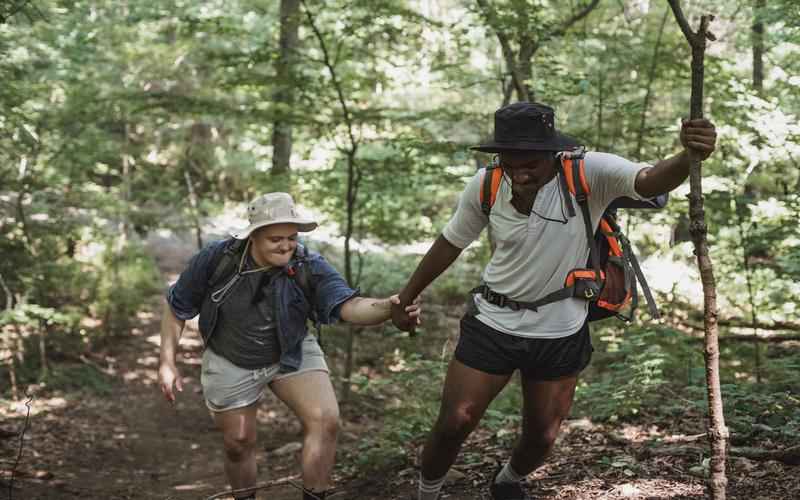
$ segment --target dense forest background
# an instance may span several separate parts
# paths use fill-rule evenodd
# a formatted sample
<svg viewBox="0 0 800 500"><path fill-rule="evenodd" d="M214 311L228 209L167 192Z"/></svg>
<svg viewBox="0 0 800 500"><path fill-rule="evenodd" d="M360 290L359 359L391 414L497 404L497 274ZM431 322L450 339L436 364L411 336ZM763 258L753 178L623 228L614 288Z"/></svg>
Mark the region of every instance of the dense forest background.
<svg viewBox="0 0 800 500"><path fill-rule="evenodd" d="M50 492L54 477L74 485L68 463L41 458L59 451L58 439L47 440L47 425L24 439L21 429L94 401L106 410L129 384L143 384L156 405L152 355L140 351L157 333L159 294L195 249L243 224L243 204L260 193L285 189L323 223L307 240L368 296L395 294L451 214L465 181L491 158L468 150L491 134L494 109L516 100L536 100L556 107L557 128L581 139L590 148L649 163L677 152L679 120L689 114L690 52L666 2L651 0L365 0L111 1L1 0L0 7L0 413L2 485L19 470L18 487ZM789 460L761 462L800 445L799 343L800 339L800 10L795 0L704 0L683 3L693 26L701 14L715 14L705 65L705 115L718 126L718 150L703 166L708 237L719 293L723 395L737 473L730 489L745 498L775 483L795 495L800 489ZM642 310L632 326L613 319L594 325L595 358L579 387L573 416L605 429L611 438L640 442L653 457L672 429L697 446L671 454L678 484L700 484L708 469L707 450L685 437L705 432L702 295L688 228L688 185L677 189L665 211L622 213L624 227L635 244L664 316L655 322ZM475 244L425 295L426 323L414 338L389 326L369 329L327 328L323 334L346 419L374 430L345 441L338 468L342 485L367 471L408 471L438 408L438 394L466 292L477 282L490 249L487 241ZM653 470L630 446L624 453L599 452L593 464L607 491ZM500 451L509 447L518 421L519 391L507 390L487 414L481 429ZM481 471L482 455L466 450L461 468L469 476ZM101 490L115 498L165 498L172 485L162 482L163 495ZM186 352L185 364L196 369L197 346ZM225 488L220 475L204 493ZM640 441L618 432L638 428Z"/></svg>

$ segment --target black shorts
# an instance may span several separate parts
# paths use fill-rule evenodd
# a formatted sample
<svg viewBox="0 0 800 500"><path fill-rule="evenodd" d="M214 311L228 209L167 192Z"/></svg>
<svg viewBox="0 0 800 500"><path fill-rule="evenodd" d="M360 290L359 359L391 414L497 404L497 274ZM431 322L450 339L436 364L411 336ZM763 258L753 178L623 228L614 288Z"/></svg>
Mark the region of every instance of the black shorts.
<svg viewBox="0 0 800 500"><path fill-rule="evenodd" d="M518 369L527 380L554 380L577 374L589 364L593 349L587 320L576 333L566 337L551 339L531 339L514 336L494 329L468 314L461 319L460 339L455 351L455 359L470 367L490 374L507 375Z"/></svg>

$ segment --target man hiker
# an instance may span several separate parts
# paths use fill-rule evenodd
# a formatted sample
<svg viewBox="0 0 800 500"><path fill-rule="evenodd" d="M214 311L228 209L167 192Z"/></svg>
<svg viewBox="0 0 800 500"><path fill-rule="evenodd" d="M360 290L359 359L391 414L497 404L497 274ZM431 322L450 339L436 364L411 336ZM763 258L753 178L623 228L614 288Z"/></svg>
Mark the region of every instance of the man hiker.
<svg viewBox="0 0 800 500"><path fill-rule="evenodd" d="M302 454L303 500L325 498L334 461L339 419L339 410L323 353L315 337L307 332L307 320L327 324L341 320L361 325L374 325L389 319L392 313L390 303L398 303L397 295L383 299L360 297L325 259L298 244L298 232L310 232L318 226L316 222L297 213L291 196L285 193L270 193L254 199L248 206L249 226L228 239L211 243L193 256L177 281L167 291L162 320L159 380L162 392L169 402L176 401L173 387L182 392L181 378L175 363L176 351L185 321L199 315L199 326L205 345L202 361L201 383L206 404L222 434L225 457L225 471L233 490L256 486L256 426L257 404L266 386L299 418L304 433ZM410 302L398 314L409 324L417 324L421 318L418 303ZM238 499L255 499L255 492L240 493Z"/></svg>
<svg viewBox="0 0 800 500"><path fill-rule="evenodd" d="M565 278L572 271L587 267L589 240L581 211L569 218L567 206L578 199L561 187L559 151L576 151L577 141L555 130L553 108L537 103L517 102L495 111L494 141L472 149L495 154L502 173L489 216L482 210L481 191L486 169L479 171L463 190L455 214L428 251L399 295L399 303L392 306L394 323L401 329L414 329L403 309L443 272L488 224L497 247L482 275L483 285L473 291L471 309L461 320L459 341L445 379L439 414L422 451L418 500L435 500L464 440L477 425L489 404L505 386L515 370L520 370L523 399L521 434L509 459L495 474L488 489L495 500L527 499L520 481L542 464L552 449L561 424L571 409L578 374L588 365L593 350L587 321L588 299L569 297L536 307L524 307L566 287ZM652 166L636 163L612 154L596 152L585 153L585 177L591 193L588 202L592 228L597 228L602 213L613 200L622 197L642 200L666 193L680 185L688 177L691 154L705 160L715 149L716 135L712 122L702 119L683 122L679 135L683 151Z"/></svg>

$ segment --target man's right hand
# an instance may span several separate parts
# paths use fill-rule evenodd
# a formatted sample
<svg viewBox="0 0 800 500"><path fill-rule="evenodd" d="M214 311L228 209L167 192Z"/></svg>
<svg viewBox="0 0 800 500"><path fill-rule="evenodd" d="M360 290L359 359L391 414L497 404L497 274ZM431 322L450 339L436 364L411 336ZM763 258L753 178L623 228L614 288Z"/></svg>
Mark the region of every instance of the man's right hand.
<svg viewBox="0 0 800 500"><path fill-rule="evenodd" d="M174 404L176 398L173 386L181 393L183 389L180 373L174 363L161 362L159 370L159 379L161 390L165 397L169 402Z"/></svg>

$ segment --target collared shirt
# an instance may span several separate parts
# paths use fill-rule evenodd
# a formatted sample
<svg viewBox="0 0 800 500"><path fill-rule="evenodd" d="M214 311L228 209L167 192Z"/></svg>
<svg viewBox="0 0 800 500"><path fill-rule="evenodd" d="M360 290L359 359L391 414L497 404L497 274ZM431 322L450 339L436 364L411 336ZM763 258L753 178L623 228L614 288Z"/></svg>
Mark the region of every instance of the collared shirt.
<svg viewBox="0 0 800 500"><path fill-rule="evenodd" d="M481 210L479 197L481 180L485 169L481 169L470 181L462 193L457 210L441 234L457 248L465 248L477 238L488 223L497 248L483 273L483 280L492 290L516 300L532 302L563 287L569 271L576 268L585 268L589 253L583 218L574 196L570 195L577 215L569 219L557 177L538 190L530 217L520 213L511 205L512 191L508 180L503 179L488 220ZM530 338L558 338L574 334L586 320L589 302L574 298L558 301L541 307L536 311L524 309L518 311L493 305L478 296L474 298L480 314L476 318L493 328L509 334ZM585 156L585 171L590 191L589 206L593 227L597 227L603 212L610 202L622 196L641 199L633 187L637 172L649 165L635 163L613 154L590 152Z"/></svg>
<svg viewBox="0 0 800 500"><path fill-rule="evenodd" d="M281 352L280 356L281 372L294 371L299 367L302 356L301 343L307 332L307 323L313 308L318 322L328 325L339 320L340 306L359 292L350 288L340 274L319 254L308 251L305 258L299 260L297 251L287 266L279 270L269 283L266 297L272 297L271 302L276 321ZM167 291L167 301L178 320L188 320L200 314L199 327L206 344L212 335L224 334L218 327L219 304L211 300L212 291L210 283L215 269L214 263L218 263L221 255L231 244L231 239L212 242L192 257L178 279ZM308 266L313 290L313 304L308 303L301 288L289 275L296 266ZM250 304L256 289L251 289L243 296L236 295L236 300L246 300Z"/></svg>

